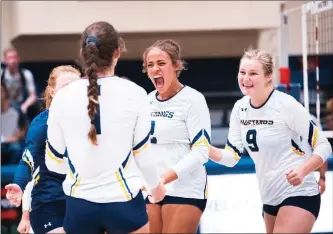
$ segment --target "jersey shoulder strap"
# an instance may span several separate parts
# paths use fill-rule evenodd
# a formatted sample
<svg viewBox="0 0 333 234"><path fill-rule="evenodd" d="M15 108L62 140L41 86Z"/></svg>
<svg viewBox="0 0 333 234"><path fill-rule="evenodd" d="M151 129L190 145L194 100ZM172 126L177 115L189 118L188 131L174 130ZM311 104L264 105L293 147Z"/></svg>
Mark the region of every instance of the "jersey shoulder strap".
<svg viewBox="0 0 333 234"><path fill-rule="evenodd" d="M19 71L21 83L24 88L25 90L26 88L26 78L24 74L23 69L19 68Z"/></svg>

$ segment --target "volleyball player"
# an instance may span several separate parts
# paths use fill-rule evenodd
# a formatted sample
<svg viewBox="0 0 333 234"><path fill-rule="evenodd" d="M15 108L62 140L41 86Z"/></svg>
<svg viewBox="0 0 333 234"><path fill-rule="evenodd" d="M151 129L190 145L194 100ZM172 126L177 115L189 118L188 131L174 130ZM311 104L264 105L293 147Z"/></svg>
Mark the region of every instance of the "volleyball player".
<svg viewBox="0 0 333 234"><path fill-rule="evenodd" d="M45 92L45 96L44 100L46 109L34 118L27 133L25 149L21 160L15 173L14 182L6 186L7 192L6 196L14 205L19 206L21 203L23 192L27 186L26 196L23 206L22 225L18 227L20 232L28 233L29 229L28 223L30 222L33 230L36 234L49 233L56 233L63 232L62 226L65 214L66 202L62 187L62 183L65 178L66 171L62 174L58 174L50 171L46 168L45 161L45 153L50 155L50 148L45 146L47 130L47 122L50 106L53 98L56 93L71 82L79 80L81 75L79 71L71 66L60 66L53 69L50 74ZM33 179L33 189L26 184ZM60 159L58 163L63 162Z"/></svg>
<svg viewBox="0 0 333 234"><path fill-rule="evenodd" d="M173 40L158 40L151 47L147 48L143 55L143 67L148 76L151 80L156 90L149 94L149 99L151 106L151 115L152 123L151 130L152 154L157 158L158 164L158 170L162 179L166 185L167 194L163 200L156 204L151 204L147 199L147 206L151 232L156 233L196 233L202 214L205 210L207 199L207 176L205 167L208 157L210 142L211 127L209 111L204 96L196 90L188 86L183 85L179 80L178 77L184 68L184 63L181 58L180 49L179 45Z"/></svg>
<svg viewBox="0 0 333 234"><path fill-rule="evenodd" d="M311 120L310 116L306 109L290 95L274 90L272 82L273 64L271 55L265 52L257 50L246 51L241 60L238 76L239 87L245 96L235 104L231 114L228 139L225 149L211 147L210 158L216 162L231 167L235 165L239 160L244 148L248 151L255 164L263 208L266 231L270 233L310 233L319 213L321 200L318 185L313 171L320 167L332 152L330 145L322 133ZM314 150L311 157L306 158L298 140L300 136L307 140Z"/></svg>
<svg viewBox="0 0 333 234"><path fill-rule="evenodd" d="M137 232L145 233L149 232L148 218L144 200L141 191L141 182L140 177L134 168L133 158L143 175L151 194L151 202L158 202L164 198L164 188L156 171L155 156L150 154L150 110L146 91L131 81L117 77L114 71L121 52L122 44L121 38L113 26L106 22L95 22L87 27L82 34L80 55L86 78L72 84L63 89L54 99L50 109L48 123L48 137L47 146L50 150L52 157L46 156L46 162L49 169L56 172L65 169L58 161L62 159L64 155L68 155L69 170L63 185L64 191L67 196L66 214L64 221L64 229L67 234L75 233L111 233L120 232L124 233Z"/></svg>

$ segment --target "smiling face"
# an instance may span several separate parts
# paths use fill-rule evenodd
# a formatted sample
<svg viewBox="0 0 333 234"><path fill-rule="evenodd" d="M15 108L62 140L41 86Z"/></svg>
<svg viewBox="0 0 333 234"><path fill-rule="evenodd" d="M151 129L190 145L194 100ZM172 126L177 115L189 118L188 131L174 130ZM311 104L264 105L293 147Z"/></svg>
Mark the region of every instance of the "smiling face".
<svg viewBox="0 0 333 234"><path fill-rule="evenodd" d="M174 65L170 57L167 53L160 49L155 47L154 47L150 50L149 50L146 56L146 69L149 77L153 83L158 92L161 94L165 93L176 80L177 82L177 69L176 65Z"/></svg>
<svg viewBox="0 0 333 234"><path fill-rule="evenodd" d="M264 94L272 88L273 61L272 56L268 53L264 51L256 50L251 50L246 52L245 52L240 62L238 77L238 83L241 90L244 95L248 95L252 98L256 99Z"/></svg>
<svg viewBox="0 0 333 234"><path fill-rule="evenodd" d="M238 80L239 86L241 90L244 95L251 95L249 96L255 95L255 93L259 92L264 89L266 85L270 82L270 77L269 77L264 74L264 70L262 65L258 60L254 59L248 59L246 58L241 60L238 76Z"/></svg>

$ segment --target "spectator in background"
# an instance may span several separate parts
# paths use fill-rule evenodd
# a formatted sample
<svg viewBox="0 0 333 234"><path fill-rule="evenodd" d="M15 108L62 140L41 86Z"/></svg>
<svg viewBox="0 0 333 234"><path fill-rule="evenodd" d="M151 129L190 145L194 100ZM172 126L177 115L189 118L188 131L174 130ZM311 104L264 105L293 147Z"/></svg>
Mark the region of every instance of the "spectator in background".
<svg viewBox="0 0 333 234"><path fill-rule="evenodd" d="M17 50L12 48L4 50L4 58L5 68L1 74L1 80L5 85L8 91L8 96L14 107L17 107L25 114L31 119L40 111L37 104L37 98L36 91L33 74L29 70L20 68L20 60Z"/></svg>
<svg viewBox="0 0 333 234"><path fill-rule="evenodd" d="M326 112L333 112L333 97L329 99L326 104Z"/></svg>
<svg viewBox="0 0 333 234"><path fill-rule="evenodd" d="M333 131L333 98L331 98L327 101L326 106L326 114L325 119L326 129L329 131ZM321 194L322 194L325 192L326 184L325 182L326 178L325 174L327 170L328 166L328 162L326 160L326 163L322 165L319 169L320 175L319 180L318 182ZM329 144L330 142L332 149L333 147L333 138L328 138Z"/></svg>
<svg viewBox="0 0 333 234"><path fill-rule="evenodd" d="M326 114L325 119L326 129L329 131L333 131L333 97L327 101L326 108ZM333 138L328 138L329 141L333 149Z"/></svg>
<svg viewBox="0 0 333 234"><path fill-rule="evenodd" d="M21 158L22 150L22 141L24 138L25 132L27 128L27 122L24 116L20 111L16 109L10 104L8 96L8 91L5 86L3 82L1 82L1 145L2 161L2 165L7 164L17 164Z"/></svg>
<svg viewBox="0 0 333 234"><path fill-rule="evenodd" d="M328 131L333 131L333 110L332 111L328 111L327 110L325 119L326 125L326 127ZM333 149L333 138L328 138L329 141L332 146Z"/></svg>

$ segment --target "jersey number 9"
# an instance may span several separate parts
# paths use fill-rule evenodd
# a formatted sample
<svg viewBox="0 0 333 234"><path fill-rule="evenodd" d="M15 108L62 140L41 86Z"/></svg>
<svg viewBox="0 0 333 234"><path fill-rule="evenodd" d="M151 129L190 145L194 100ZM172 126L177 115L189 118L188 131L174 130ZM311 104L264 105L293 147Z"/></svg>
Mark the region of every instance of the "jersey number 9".
<svg viewBox="0 0 333 234"><path fill-rule="evenodd" d="M257 135L257 131L254 129L252 129L248 131L246 135L246 140L249 145L248 144L249 149L253 152L257 152L259 151L259 147L258 147L256 139Z"/></svg>

